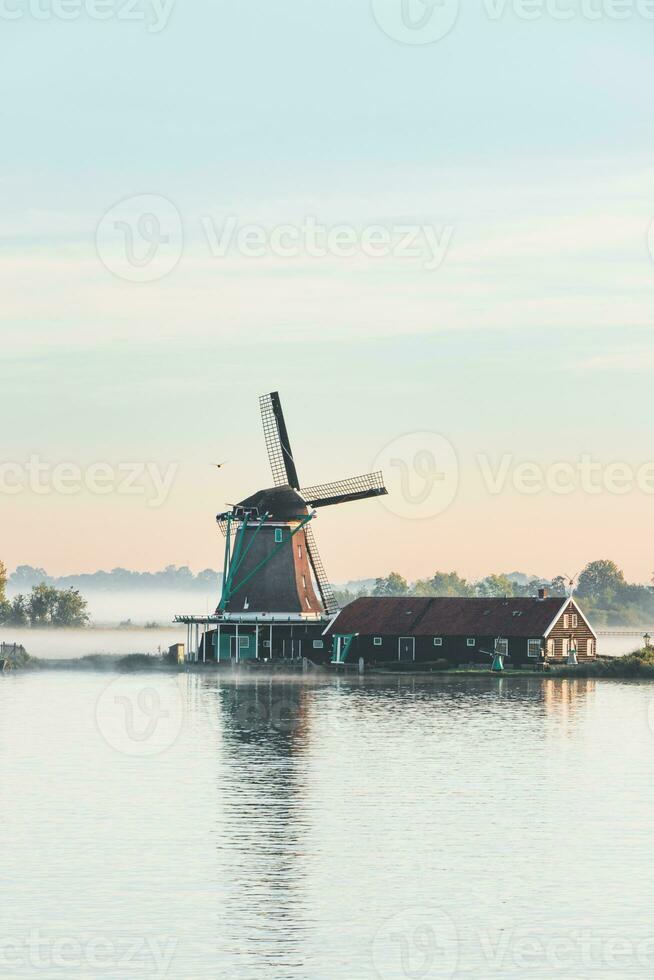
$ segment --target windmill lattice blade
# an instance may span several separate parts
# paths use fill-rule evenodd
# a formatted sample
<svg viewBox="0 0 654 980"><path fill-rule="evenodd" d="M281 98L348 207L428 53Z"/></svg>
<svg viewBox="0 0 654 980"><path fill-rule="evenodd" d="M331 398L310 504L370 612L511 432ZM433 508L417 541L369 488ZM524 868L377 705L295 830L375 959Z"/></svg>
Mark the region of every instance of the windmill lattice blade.
<svg viewBox="0 0 654 980"><path fill-rule="evenodd" d="M302 495L309 505L313 507L328 506L341 503L383 495L387 494L381 471L370 474L366 474L344 480L302 489Z"/></svg>
<svg viewBox="0 0 654 980"><path fill-rule="evenodd" d="M224 517L221 516L217 518L218 527L225 538L227 537L228 529L230 526L228 520ZM235 524L232 522L231 531L232 536L235 534L236 528Z"/></svg>
<svg viewBox="0 0 654 980"><path fill-rule="evenodd" d="M312 529L309 522L304 530L308 553L325 610L330 615L338 611L338 604L331 585L328 579L318 551Z"/></svg>
<svg viewBox="0 0 654 980"><path fill-rule="evenodd" d="M290 485L296 489L299 489L299 482L278 392L273 392L260 397L260 405L265 441L274 481L276 486Z"/></svg>

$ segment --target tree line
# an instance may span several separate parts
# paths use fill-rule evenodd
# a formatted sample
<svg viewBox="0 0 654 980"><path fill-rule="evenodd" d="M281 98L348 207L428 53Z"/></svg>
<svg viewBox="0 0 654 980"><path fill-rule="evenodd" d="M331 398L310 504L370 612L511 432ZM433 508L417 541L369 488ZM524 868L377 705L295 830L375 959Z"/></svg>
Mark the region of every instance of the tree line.
<svg viewBox="0 0 654 980"><path fill-rule="evenodd" d="M158 591L191 591L206 592L207 588L215 590L222 575L216 570L208 568L195 574L186 566L170 565L163 569L155 572L138 572L119 567L108 571L100 570L95 572L64 576L52 576L43 568L27 565L21 565L9 576L8 583L12 591L18 590L22 591L29 590L42 583L61 589L76 589L87 593L91 592Z"/></svg>
<svg viewBox="0 0 654 980"><path fill-rule="evenodd" d="M6 589L8 578L4 564L0 561L0 625L25 628L54 627L82 627L88 625L87 603L78 590L72 588L58 589L44 582L34 585L28 594L19 593L9 600L6 595Z"/></svg>
<svg viewBox="0 0 654 980"><path fill-rule="evenodd" d="M595 625L617 626L622 625L654 625L654 586L629 583L615 562L605 559L588 563L576 580L571 582L561 575L552 579L492 574L478 581L469 581L455 572L436 572L430 577L410 583L399 573L393 572L382 578L377 578L371 588L358 591L343 590L335 592L341 607L361 596L474 597L526 597L536 595L539 588L545 588L551 596L564 597L572 591Z"/></svg>

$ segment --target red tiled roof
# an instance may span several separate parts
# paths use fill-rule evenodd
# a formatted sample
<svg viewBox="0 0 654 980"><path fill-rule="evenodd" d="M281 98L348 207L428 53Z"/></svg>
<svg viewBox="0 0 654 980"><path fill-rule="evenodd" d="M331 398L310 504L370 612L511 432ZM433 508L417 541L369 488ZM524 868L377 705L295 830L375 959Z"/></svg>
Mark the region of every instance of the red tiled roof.
<svg viewBox="0 0 654 980"><path fill-rule="evenodd" d="M344 608L325 634L401 635L534 637L542 637L568 600L560 597L543 599L529 598L420 598L364 597L356 600Z"/></svg>

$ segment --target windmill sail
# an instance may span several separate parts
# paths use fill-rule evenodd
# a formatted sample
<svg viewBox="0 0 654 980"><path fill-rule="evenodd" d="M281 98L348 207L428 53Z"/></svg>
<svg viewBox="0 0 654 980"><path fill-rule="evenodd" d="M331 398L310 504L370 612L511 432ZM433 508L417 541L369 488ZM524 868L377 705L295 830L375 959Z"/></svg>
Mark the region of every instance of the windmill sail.
<svg viewBox="0 0 654 980"><path fill-rule="evenodd" d="M317 547L311 526L308 524L305 528L305 538L310 561L322 600L326 612L331 615L338 610L338 604L331 585L328 579L320 556Z"/></svg>
<svg viewBox="0 0 654 980"><path fill-rule="evenodd" d="M275 485L280 486L288 485L296 489L299 489L299 481L291 448L278 392L273 392L260 397L260 405L262 421L266 446Z"/></svg>
<svg viewBox="0 0 654 980"><path fill-rule="evenodd" d="M330 506L336 504L388 494L380 471L335 482L302 489L301 493L309 506L316 507Z"/></svg>

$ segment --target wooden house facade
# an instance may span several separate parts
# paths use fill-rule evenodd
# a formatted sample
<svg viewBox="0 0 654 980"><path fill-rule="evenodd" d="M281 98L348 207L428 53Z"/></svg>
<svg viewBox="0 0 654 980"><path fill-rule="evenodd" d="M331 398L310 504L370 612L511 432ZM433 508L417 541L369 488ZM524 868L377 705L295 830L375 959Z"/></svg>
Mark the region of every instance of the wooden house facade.
<svg viewBox="0 0 654 980"><path fill-rule="evenodd" d="M597 638L594 631L574 598L548 598L544 592L533 598L450 598L374 597L357 599L336 615L325 632L332 664L353 663L360 658L371 664L401 662L426 664L445 661L449 665L488 664L497 647L506 657L508 667L529 667L541 662L566 663L571 649L575 650L579 662L596 657Z"/></svg>

